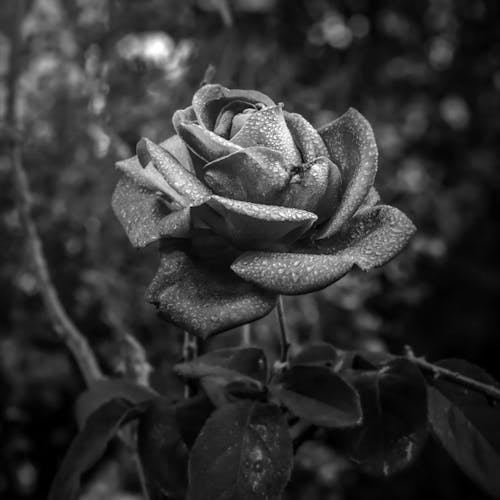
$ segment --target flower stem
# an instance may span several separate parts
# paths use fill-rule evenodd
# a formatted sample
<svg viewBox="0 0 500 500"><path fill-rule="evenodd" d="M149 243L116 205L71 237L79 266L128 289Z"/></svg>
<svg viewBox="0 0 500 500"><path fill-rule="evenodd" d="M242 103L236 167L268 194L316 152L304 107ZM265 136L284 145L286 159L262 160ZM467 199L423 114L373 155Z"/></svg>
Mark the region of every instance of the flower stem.
<svg viewBox="0 0 500 500"><path fill-rule="evenodd" d="M484 395L489 398L500 401L500 389L490 384L484 383L468 377L449 369L428 362L424 359L420 357L416 357L411 349L407 347L406 350L406 356L419 367L424 371L432 374L436 378L442 378L448 380L464 387L475 391Z"/></svg>
<svg viewBox="0 0 500 500"><path fill-rule="evenodd" d="M251 327L250 323L249 323L242 325L242 345L245 346L249 346L251 343Z"/></svg>
<svg viewBox="0 0 500 500"><path fill-rule="evenodd" d="M277 311L280 327L280 360L282 363L286 363L289 349L290 345L288 338L286 321L286 317L284 309L283 300L281 294L278 298L277 307Z"/></svg>
<svg viewBox="0 0 500 500"><path fill-rule="evenodd" d="M186 362L190 361L196 358L198 354L198 343L196 337L192 334L187 331L184 331L183 343L182 352L183 361ZM184 396L187 400L192 395L192 391L189 382L186 382L184 386Z"/></svg>

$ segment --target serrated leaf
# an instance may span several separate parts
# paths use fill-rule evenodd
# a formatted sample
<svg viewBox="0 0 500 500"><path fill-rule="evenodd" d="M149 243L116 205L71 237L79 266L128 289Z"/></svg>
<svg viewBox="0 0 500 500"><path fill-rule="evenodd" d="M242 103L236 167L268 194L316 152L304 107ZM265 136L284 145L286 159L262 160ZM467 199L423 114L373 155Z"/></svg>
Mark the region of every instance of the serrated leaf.
<svg viewBox="0 0 500 500"><path fill-rule="evenodd" d="M284 372L269 389L272 395L274 396L294 414L318 426L341 428L354 426L360 424L362 419L362 414L359 396L356 390L344 379L326 367L316 366L295 366Z"/></svg>
<svg viewBox="0 0 500 500"><path fill-rule="evenodd" d="M245 401L234 404L229 404L215 411L205 424L191 452L189 463L189 486L188 499L193 500L264 500L278 499L289 479L292 465L292 443L286 422L278 407L268 404Z"/></svg>
<svg viewBox="0 0 500 500"><path fill-rule="evenodd" d="M83 426L88 417L98 409L99 407L113 399L120 398L125 400L133 404L137 404L159 396L155 391L147 387L139 385L124 379L102 380L96 382L80 395L75 406L75 415L80 429Z"/></svg>
<svg viewBox="0 0 500 500"><path fill-rule="evenodd" d="M443 379L439 378L431 381L428 389L429 403L429 420L433 431L448 452L461 468L488 493L496 498L500 498L500 406L494 406L484 395ZM500 384L482 369L476 366L461 360L451 359L438 362L437 365L459 373L478 381L500 388Z"/></svg>
<svg viewBox="0 0 500 500"><path fill-rule="evenodd" d="M187 377L200 379L202 387L215 405L220 406L228 401L225 388L228 383L237 381L244 382L260 387L267 380L267 361L264 353L261 349L253 347L246 348L230 348L213 351L203 355L189 362L176 365L174 369L180 375Z"/></svg>
<svg viewBox="0 0 500 500"><path fill-rule="evenodd" d="M122 399L113 399L102 406L87 419L82 430L73 441L52 484L48 500L76 500L80 486L81 476L97 462L104 452L109 442L124 424L138 417L144 410L144 405L134 405Z"/></svg>
<svg viewBox="0 0 500 500"><path fill-rule="evenodd" d="M423 446L427 433L427 405L425 380L416 366L408 360L400 358L391 361L379 369L353 374L352 382L360 394L363 413L363 423L359 428L335 433L331 435L335 446L346 454L366 472L376 475L388 476L402 469L411 463Z"/></svg>
<svg viewBox="0 0 500 500"><path fill-rule="evenodd" d="M184 498L187 485L187 475L188 449L182 438L175 414L175 410L168 398L156 398L150 402L146 410L140 419L137 431L137 444L139 456L148 485L154 493L160 492L171 498Z"/></svg>

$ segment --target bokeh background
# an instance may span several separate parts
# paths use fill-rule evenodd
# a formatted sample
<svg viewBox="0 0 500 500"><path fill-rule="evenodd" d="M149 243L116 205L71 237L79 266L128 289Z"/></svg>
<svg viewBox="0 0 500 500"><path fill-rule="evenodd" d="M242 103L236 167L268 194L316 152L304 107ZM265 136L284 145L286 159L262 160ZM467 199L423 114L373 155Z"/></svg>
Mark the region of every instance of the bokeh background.
<svg viewBox="0 0 500 500"><path fill-rule="evenodd" d="M326 290L308 296L285 299L295 342L324 338L342 347L400 352L406 343L432 360L458 356L478 364L500 379L500 266L499 210L500 200L500 4L495 0L430 0L414 2L391 0L32 0L22 26L24 45L19 55L22 72L18 88L18 110L22 120L24 159L34 194L36 218L55 283L70 314L92 343L107 374L118 374L125 370L120 355L124 333L132 332L146 347L155 386L171 394L179 389L168 373L168 364L180 358L181 332L160 320L143 296L158 262L156 248L133 251L111 211L110 199L117 177L112 163L131 154L141 135L158 141L172 134L171 113L188 105L210 62L217 68L215 80L227 86L259 89L320 126L354 106L373 124L380 152L380 168L376 184L386 202L403 209L420 229L408 249L384 268L368 273L354 272ZM12 173L5 142L0 142L0 281L0 411L0 499L44 499L55 470L76 430L72 406L84 385L71 357L55 336L43 308L15 204ZM430 439L422 456L410 469L386 481L363 476L324 445L306 445L301 452L287 498L328 500L452 498L456 500L486 498L456 467L439 445ZM83 499L139 499L139 488L131 462L118 444L112 446L101 466L88 475ZM5 113L6 82L12 7L16 0L0 1L0 117ZM276 350L276 319L273 313L255 324L252 335L272 353ZM238 331L221 335L212 345L238 343Z"/></svg>

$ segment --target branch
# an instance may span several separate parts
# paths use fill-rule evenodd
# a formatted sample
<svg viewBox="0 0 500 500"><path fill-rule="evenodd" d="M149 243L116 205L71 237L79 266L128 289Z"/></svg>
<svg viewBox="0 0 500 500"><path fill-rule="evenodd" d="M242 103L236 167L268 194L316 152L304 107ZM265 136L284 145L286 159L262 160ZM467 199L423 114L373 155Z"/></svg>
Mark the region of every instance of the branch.
<svg viewBox="0 0 500 500"><path fill-rule="evenodd" d="M60 339L66 344L76 361L86 383L89 384L103 377L95 356L84 336L70 319L60 300L51 278L40 238L32 215L32 197L26 172L22 160L21 141L17 138L18 128L18 120L16 111L17 97L17 83L20 71L21 45L21 36L20 31L25 9L25 0L16 0L15 18L12 23L11 42L7 88L6 119L7 129L12 131L12 136L10 140L10 156L12 162L18 207L21 223L24 228L34 264L41 295L53 326Z"/></svg>
<svg viewBox="0 0 500 500"><path fill-rule="evenodd" d="M489 398L500 401L500 389L492 385L481 382L463 375L462 374L434 364L427 362L424 358L416 357L411 349L407 347L406 350L406 357L413 362L424 371L432 374L436 378L442 378L453 382L464 387L487 396Z"/></svg>
<svg viewBox="0 0 500 500"><path fill-rule="evenodd" d="M288 339L287 327L283 302L283 299L281 295L278 296L277 311L280 328L280 363L286 363L290 346L290 343Z"/></svg>

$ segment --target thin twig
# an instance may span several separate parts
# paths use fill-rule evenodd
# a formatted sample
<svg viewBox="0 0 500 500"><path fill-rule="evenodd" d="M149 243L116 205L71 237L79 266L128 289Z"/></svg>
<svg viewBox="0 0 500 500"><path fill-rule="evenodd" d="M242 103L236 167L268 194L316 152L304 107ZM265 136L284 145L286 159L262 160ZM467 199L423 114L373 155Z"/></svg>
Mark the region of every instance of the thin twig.
<svg viewBox="0 0 500 500"><path fill-rule="evenodd" d="M412 351L407 349L406 357L412 361L424 371L431 373L436 378L442 378L450 381L484 395L495 400L500 401L500 389L492 385L481 382L463 375L459 373L441 366L436 365L428 362L423 358L415 356Z"/></svg>
<svg viewBox="0 0 500 500"><path fill-rule="evenodd" d="M147 483L143 467L140 459L138 453L134 451L133 455L138 477L141 487L141 491L143 496L143 500L150 500L150 497L147 485Z"/></svg>
<svg viewBox="0 0 500 500"><path fill-rule="evenodd" d="M288 333L284 308L282 295L278 296L277 311L280 327L280 363L286 363L289 349L290 345L288 338Z"/></svg>
<svg viewBox="0 0 500 500"><path fill-rule="evenodd" d="M32 255L41 295L53 326L60 339L67 345L78 365L85 382L89 384L103 377L95 356L87 341L69 317L60 300L51 278L40 238L32 215L32 197L26 172L22 160L21 144L19 140L13 139L10 146L10 152L18 201L18 208L21 222L26 232L29 247ZM17 0L16 5L16 18L11 25L11 46L9 62L8 85L8 93L6 111L6 119L7 127L13 131L18 132L18 120L16 111L17 99L17 84L20 71L21 38L20 31L25 10L25 1Z"/></svg>

